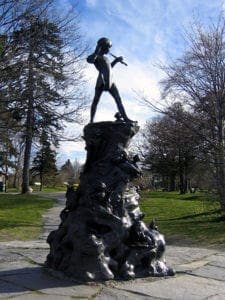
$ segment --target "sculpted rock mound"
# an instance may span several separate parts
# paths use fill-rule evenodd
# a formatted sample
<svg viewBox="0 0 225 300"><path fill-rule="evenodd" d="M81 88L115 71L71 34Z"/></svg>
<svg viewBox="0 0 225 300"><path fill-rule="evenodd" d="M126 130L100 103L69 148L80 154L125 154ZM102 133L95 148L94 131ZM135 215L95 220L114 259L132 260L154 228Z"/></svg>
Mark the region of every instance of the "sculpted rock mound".
<svg viewBox="0 0 225 300"><path fill-rule="evenodd" d="M163 237L157 230L153 222L148 228L142 220L143 216L138 203L139 195L135 187L131 185L131 180L142 174L137 165L138 157L129 158L126 149L131 138L137 133L139 128L136 122L129 123L117 122L102 122L88 124L84 129L84 138L86 142L87 157L83 172L81 175L79 187L75 190L71 189L67 191L66 207L61 213L61 223L58 229L49 234L47 241L50 245L50 251L46 263L47 267L61 271L69 277L85 280L106 280L116 278L130 278L148 276L174 275L174 271L166 266L163 257L165 249L165 242Z"/></svg>

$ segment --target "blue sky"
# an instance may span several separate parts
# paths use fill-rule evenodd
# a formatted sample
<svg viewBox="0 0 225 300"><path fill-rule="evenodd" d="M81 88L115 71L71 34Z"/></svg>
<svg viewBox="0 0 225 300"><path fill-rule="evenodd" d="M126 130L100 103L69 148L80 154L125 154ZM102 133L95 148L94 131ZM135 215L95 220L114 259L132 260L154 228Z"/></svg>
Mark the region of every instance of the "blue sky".
<svg viewBox="0 0 225 300"><path fill-rule="evenodd" d="M197 18L204 26L217 18L220 12L225 6L225 0L124 0L77 0L60 0L60 5L66 9L78 2L77 9L80 12L81 30L85 39L89 42L91 49L95 48L97 40L101 37L108 37L112 42L111 52L119 56L123 56L129 67L117 63L113 71L116 84L120 92L128 117L138 122L142 128L146 121L155 115L148 108L140 105L137 100L135 92L143 93L155 101L160 101L159 81L166 75L156 66L160 62L166 64L171 60L181 56L187 46L184 39L184 28L188 28L193 20ZM100 101L97 112L95 121L114 120L113 116L117 110L113 99L105 92ZM76 157L79 160L84 161L85 156L84 143L65 143L60 149L59 158L62 162L65 158L69 158L73 161ZM97 73L93 65L86 65L85 73L88 80L88 90L90 95L94 95L94 90Z"/></svg>

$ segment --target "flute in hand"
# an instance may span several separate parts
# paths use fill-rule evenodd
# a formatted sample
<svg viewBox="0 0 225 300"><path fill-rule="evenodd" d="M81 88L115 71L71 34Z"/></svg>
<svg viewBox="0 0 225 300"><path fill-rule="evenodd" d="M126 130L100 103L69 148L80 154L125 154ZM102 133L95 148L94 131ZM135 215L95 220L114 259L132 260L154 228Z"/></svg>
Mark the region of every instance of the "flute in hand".
<svg viewBox="0 0 225 300"><path fill-rule="evenodd" d="M109 53L110 55L116 59L118 58L118 57L110 52ZM123 64L126 66L128 66L128 64L126 62L122 61L119 62Z"/></svg>

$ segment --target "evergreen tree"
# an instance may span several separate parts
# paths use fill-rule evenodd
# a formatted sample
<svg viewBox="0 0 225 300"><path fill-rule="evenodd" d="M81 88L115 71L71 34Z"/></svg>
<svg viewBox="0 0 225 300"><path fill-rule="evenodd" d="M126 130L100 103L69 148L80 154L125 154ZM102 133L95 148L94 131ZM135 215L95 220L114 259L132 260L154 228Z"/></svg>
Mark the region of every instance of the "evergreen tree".
<svg viewBox="0 0 225 300"><path fill-rule="evenodd" d="M17 157L17 152L15 146L13 142L16 132L17 123L14 119L12 114L8 109L4 100L4 96L1 97L1 92L0 95L0 147L0 169L2 169L7 176L9 167L13 168L15 167L14 162L16 155Z"/></svg>
<svg viewBox="0 0 225 300"><path fill-rule="evenodd" d="M43 185L50 186L54 186L58 172L56 165L56 153L55 151L51 149L51 144L46 139L46 135L43 135L41 140L42 144L41 149L37 152L35 157L33 161L33 166L31 169L31 173L33 177L38 176L39 176L41 185L40 186L40 191L42 190L43 186Z"/></svg>
<svg viewBox="0 0 225 300"><path fill-rule="evenodd" d="M33 137L44 127L47 128L56 127L56 129L60 129L55 118L55 114L52 107L61 105L61 101L60 96L57 92L54 85L58 84L64 80L62 73L62 58L60 54L60 48L62 42L59 36L59 32L54 24L50 24L46 21L39 21L35 16L31 16L20 30L14 33L13 41L13 45L18 47L17 58L21 58L14 63L13 67L20 71L20 79L12 88L23 97L19 101L15 101L17 110L24 117L25 123L25 149L23 175L22 193L28 192L29 180L29 169ZM51 79L54 84L51 84ZM24 114L25 107L25 116Z"/></svg>
<svg viewBox="0 0 225 300"><path fill-rule="evenodd" d="M81 62L86 48L79 33L78 19L75 11L61 12L56 17L52 13L55 9L53 0L9 0L0 2L0 101L5 104L0 107L0 119L5 115L13 121L7 124L8 128L7 137L13 145L13 136L17 135L24 147L24 155L20 152L20 158L24 157L22 181L22 193L29 192L29 170L33 143L40 140L40 132L45 131L48 137L48 141L56 145L60 139L67 139L63 133L65 122L79 123L81 119L81 113L84 109L83 80L83 66Z"/></svg>
<svg viewBox="0 0 225 300"><path fill-rule="evenodd" d="M66 182L70 185L74 184L75 177L76 175L76 171L73 165L70 160L69 158L61 168L60 171L60 179L62 182Z"/></svg>
<svg viewBox="0 0 225 300"><path fill-rule="evenodd" d="M31 15L24 20L20 29L14 32L12 36L11 48L16 49L16 53L11 61L10 67L12 76L8 82L8 94L11 99L10 108L20 121L23 128L25 147L23 174L22 193L28 192L29 182L29 170L31 155L32 144L34 139L39 137L39 133L44 129L48 136L48 139L53 141L57 144L60 132L63 130L63 121L76 121L77 117L72 118L75 111L80 109L80 105L79 100L72 111L69 105L69 98L65 97L65 90L71 82L65 71L65 55L62 54L63 42L60 31L55 24L45 19L43 20L35 15Z"/></svg>

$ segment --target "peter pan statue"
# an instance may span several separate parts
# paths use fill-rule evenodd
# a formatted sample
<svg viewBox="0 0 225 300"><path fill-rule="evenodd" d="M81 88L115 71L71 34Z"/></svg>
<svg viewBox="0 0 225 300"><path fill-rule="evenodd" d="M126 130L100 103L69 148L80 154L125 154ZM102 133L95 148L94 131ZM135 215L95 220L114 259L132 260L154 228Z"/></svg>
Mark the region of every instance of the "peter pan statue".
<svg viewBox="0 0 225 300"><path fill-rule="evenodd" d="M95 89L95 95L91 106L91 110L90 123L93 123L98 103L103 92L103 91L107 91L111 94L115 101L119 112L121 116L125 122L132 122L127 116L118 90L115 83L113 82L112 75L112 68L119 62L123 64L127 65L123 60L123 56L117 57L109 52L109 48L110 49L112 45L111 41L107 38L103 37L98 40L96 48L93 54L89 55L86 62L94 64L99 73L96 84ZM112 55L115 59L110 63L109 59L104 55L108 54L108 53Z"/></svg>

